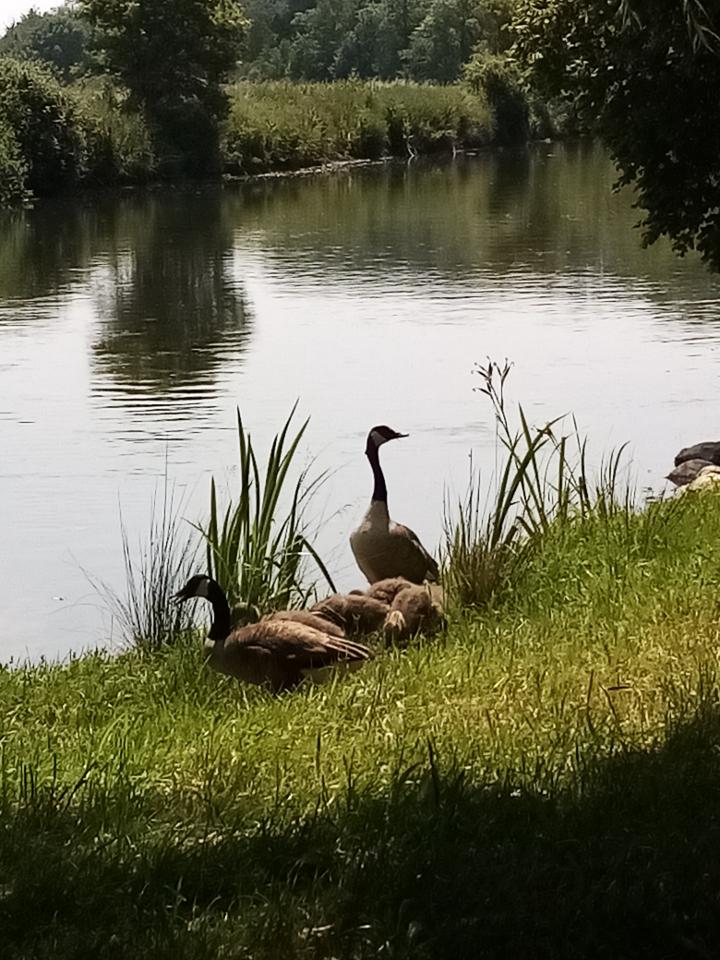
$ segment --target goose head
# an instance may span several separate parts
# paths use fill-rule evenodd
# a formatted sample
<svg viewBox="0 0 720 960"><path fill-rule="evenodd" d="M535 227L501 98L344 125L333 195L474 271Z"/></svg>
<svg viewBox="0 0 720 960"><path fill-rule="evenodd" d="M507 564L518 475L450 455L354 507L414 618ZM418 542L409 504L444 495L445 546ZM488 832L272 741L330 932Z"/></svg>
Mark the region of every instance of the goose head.
<svg viewBox="0 0 720 960"><path fill-rule="evenodd" d="M368 434L365 455L369 455L371 451L376 451L382 445L390 440L408 437L407 433L400 433L385 425L380 425L372 427Z"/></svg>
<svg viewBox="0 0 720 960"><path fill-rule="evenodd" d="M204 598L210 601L216 600L225 599L224 594L218 583L207 575L194 575L187 582L182 589L173 595L171 599L177 603L181 603L187 600L195 598Z"/></svg>

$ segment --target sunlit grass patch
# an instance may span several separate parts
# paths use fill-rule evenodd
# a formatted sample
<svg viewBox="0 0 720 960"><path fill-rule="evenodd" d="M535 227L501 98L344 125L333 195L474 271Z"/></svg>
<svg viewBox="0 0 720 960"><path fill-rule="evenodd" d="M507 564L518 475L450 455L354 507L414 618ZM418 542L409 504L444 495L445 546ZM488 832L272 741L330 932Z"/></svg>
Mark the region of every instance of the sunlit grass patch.
<svg viewBox="0 0 720 960"><path fill-rule="evenodd" d="M229 87L230 107L223 150L227 172L242 174L301 167L326 161L357 158L376 159L386 154L406 157L436 151L488 143L494 134L492 114L484 96L461 87L411 83L386 83L349 80L332 83L301 83L281 82L241 83Z"/></svg>

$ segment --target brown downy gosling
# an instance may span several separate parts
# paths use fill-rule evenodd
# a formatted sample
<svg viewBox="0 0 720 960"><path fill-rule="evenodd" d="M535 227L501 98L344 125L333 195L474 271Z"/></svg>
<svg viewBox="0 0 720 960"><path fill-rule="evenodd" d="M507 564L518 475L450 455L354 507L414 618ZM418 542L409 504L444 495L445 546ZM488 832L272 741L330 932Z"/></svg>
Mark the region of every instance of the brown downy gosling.
<svg viewBox="0 0 720 960"><path fill-rule="evenodd" d="M386 483L379 461L379 447L390 440L407 437L382 424L372 428L368 434L365 452L373 472L374 486L370 505L360 525L350 536L350 545L359 568L371 584L383 579L400 576L418 584L427 579L437 581L439 573L437 564L424 547L415 533L407 527L393 522L389 518Z"/></svg>
<svg viewBox="0 0 720 960"><path fill-rule="evenodd" d="M312 607L311 611L329 621L341 625L347 634L364 635L380 629L389 610L389 604L363 594L351 593L347 595L335 594L329 596Z"/></svg>
<svg viewBox="0 0 720 960"><path fill-rule="evenodd" d="M403 590L414 585L411 581L403 577L398 576L381 580L373 584L365 591L365 595L379 600L390 605L393 601L398 593Z"/></svg>
<svg viewBox="0 0 720 960"><path fill-rule="evenodd" d="M423 585L411 585L397 592L392 602L390 610L383 624L383 631L386 641L395 643L404 641L419 633L432 633L442 628L445 621L440 588L433 589L434 585L425 584Z"/></svg>
<svg viewBox="0 0 720 960"><path fill-rule="evenodd" d="M178 603L197 597L207 599L213 608L213 621L205 643L210 665L220 672L250 683L265 685L275 692L294 688L307 676L318 674L327 675L329 668L345 667L352 669L360 666L374 655L367 647L294 620L269 619L232 630L227 596L217 582L208 576L196 575L172 598Z"/></svg>

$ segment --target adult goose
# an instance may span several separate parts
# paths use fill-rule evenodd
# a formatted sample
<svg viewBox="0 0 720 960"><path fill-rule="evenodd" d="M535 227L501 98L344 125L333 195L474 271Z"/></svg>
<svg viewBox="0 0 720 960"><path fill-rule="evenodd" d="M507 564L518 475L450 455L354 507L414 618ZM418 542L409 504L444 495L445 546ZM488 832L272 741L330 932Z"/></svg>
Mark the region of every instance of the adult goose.
<svg viewBox="0 0 720 960"><path fill-rule="evenodd" d="M343 666L354 669L373 657L372 652L365 646L334 635L331 630L322 630L294 620L268 619L232 630L229 605L225 594L217 582L208 576L195 575L172 597L177 603L198 597L207 599L213 608L213 621L205 643L211 666L218 671L250 683L266 685L275 692L296 687L305 676L311 676L315 673L327 674L328 669Z"/></svg>
<svg viewBox="0 0 720 960"><path fill-rule="evenodd" d="M374 484L370 506L360 525L350 536L350 545L359 568L371 584L383 579L400 576L414 583L422 583L425 579L436 580L438 576L438 567L415 533L407 527L393 522L389 518L385 478L379 462L379 447L390 440L408 436L383 425L372 427L368 435L365 452L373 472Z"/></svg>

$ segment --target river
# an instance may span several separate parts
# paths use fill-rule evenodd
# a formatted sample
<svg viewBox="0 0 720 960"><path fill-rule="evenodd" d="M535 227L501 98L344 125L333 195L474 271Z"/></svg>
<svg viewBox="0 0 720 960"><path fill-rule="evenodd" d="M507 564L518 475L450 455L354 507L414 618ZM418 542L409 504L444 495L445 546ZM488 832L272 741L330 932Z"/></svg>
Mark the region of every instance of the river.
<svg viewBox="0 0 720 960"><path fill-rule="evenodd" d="M334 174L204 188L168 188L51 201L3 219L0 234L0 467L2 616L1 662L56 658L98 645L121 647L123 638L86 574L123 591L120 511L133 549L147 537L153 500L169 485L188 523L204 519L211 475L231 485L236 457L235 407L263 450L298 400L298 419L311 418L300 456L315 469L331 471L313 507L321 528L316 543L341 588L363 585L346 540L370 499L371 477L363 452L367 429L380 422L411 435L382 449L393 517L413 527L432 550L441 542L444 503L465 489L471 462L489 484L495 461L494 425L474 367L489 358L514 362L507 393L536 422L573 412L597 457L626 441L637 487L660 490L679 446L719 437L720 283L694 257L678 260L664 243L642 250L630 193L613 194L614 170L602 150L592 145L541 144L526 153L497 153L445 162L349 168Z"/></svg>

